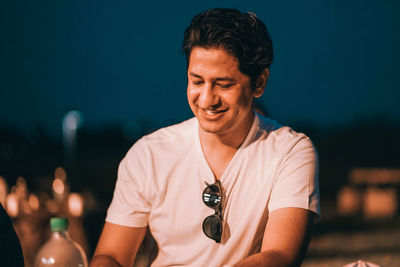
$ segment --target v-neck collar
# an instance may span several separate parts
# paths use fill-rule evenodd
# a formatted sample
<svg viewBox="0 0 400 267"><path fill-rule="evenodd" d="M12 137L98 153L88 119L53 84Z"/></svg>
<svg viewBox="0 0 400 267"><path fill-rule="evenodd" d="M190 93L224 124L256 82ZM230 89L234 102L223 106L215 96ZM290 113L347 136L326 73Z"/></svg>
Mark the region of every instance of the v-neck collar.
<svg viewBox="0 0 400 267"><path fill-rule="evenodd" d="M227 179L229 179L229 172L232 167L231 167L239 156L241 152L244 148L250 144L253 136L256 131L259 120L257 113L253 111L254 113L254 117L253 122L245 139L239 147L220 178L221 183L224 184ZM216 179L205 157L201 144L199 134L199 124L196 117L194 130L195 132L195 145L202 165L205 172L204 175L205 175L204 180L208 183L214 183Z"/></svg>

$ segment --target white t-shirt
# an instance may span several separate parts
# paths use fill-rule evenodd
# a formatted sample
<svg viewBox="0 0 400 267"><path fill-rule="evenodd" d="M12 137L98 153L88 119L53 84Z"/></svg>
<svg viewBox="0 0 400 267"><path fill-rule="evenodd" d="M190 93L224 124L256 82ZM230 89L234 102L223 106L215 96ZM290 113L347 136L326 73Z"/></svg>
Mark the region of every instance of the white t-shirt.
<svg viewBox="0 0 400 267"><path fill-rule="evenodd" d="M204 157L199 139L197 119L193 118L176 125L164 128L142 138L134 144L120 164L114 196L106 218L107 222L126 226L139 227L148 226L159 247L159 254L151 266L222 266L226 264L233 264L250 255L260 251L263 236L269 213L282 207L295 207L308 209L319 215L318 170L318 162L315 149L308 137L287 127L283 127L269 119L256 115L252 126L245 140L236 153L220 179L224 191L222 207L223 217L223 232L220 244L204 235L202 228L203 219L215 212L202 202L202 193L207 183L211 184L215 182L214 176Z"/></svg>

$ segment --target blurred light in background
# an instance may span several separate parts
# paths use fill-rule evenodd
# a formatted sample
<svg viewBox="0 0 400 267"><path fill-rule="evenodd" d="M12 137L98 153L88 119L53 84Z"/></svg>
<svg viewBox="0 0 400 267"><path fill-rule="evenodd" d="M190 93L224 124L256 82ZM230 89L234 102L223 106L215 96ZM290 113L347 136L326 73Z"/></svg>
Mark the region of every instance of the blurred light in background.
<svg viewBox="0 0 400 267"><path fill-rule="evenodd" d="M31 209L36 211L37 210L39 209L39 201L38 197L34 194L30 194L29 197L28 202Z"/></svg>
<svg viewBox="0 0 400 267"><path fill-rule="evenodd" d="M57 178L53 181L53 189L56 194L62 194L64 191L64 183L61 179Z"/></svg>
<svg viewBox="0 0 400 267"><path fill-rule="evenodd" d="M8 214L12 219L13 226L16 232L19 237L24 256L24 260L27 267L31 267L34 258L38 250L45 240L46 234L49 230L48 219L54 216L61 216L70 218L71 238L82 246L88 255L92 253L89 248L82 217L85 211L92 211L96 204L96 200L91 199L91 194L87 193L83 195L79 193L70 193L70 187L67 178L66 172L62 167L57 167L54 172L54 180L48 176L42 177L47 184L44 191L32 193L29 190L27 180L21 176L16 179L16 183L8 189L8 184L6 179L0 176L0 198L5 209ZM47 193L49 188L52 192L53 198Z"/></svg>
<svg viewBox="0 0 400 267"><path fill-rule="evenodd" d="M83 203L83 199L81 195L77 193L71 193L68 198L68 206L69 212L72 216L76 217L80 217L83 213L83 209L84 205Z"/></svg>
<svg viewBox="0 0 400 267"><path fill-rule="evenodd" d="M399 196L398 198L400 183L400 169L396 168L353 168L349 174L349 183L341 187L337 195L337 211L339 216L357 216L361 215L368 219L386 218L393 218L398 214L399 206Z"/></svg>
<svg viewBox="0 0 400 267"><path fill-rule="evenodd" d="M61 202L65 201L69 193L69 187L67 184L67 178L66 171L61 167L57 167L55 170L54 175L54 179L52 184L53 196L56 201Z"/></svg>
<svg viewBox="0 0 400 267"><path fill-rule="evenodd" d="M77 129L79 129L83 122L83 116L79 111L73 110L68 112L64 117L62 123L62 132L64 149L65 157L66 162L70 164L75 162L76 153L77 137Z"/></svg>
<svg viewBox="0 0 400 267"><path fill-rule="evenodd" d="M12 193L7 196L7 203L6 208L7 206L7 212L9 215L9 216L13 218L17 216L19 212L18 199L15 193Z"/></svg>
<svg viewBox="0 0 400 267"><path fill-rule="evenodd" d="M81 113L79 111L73 110L71 111L70 111L64 116L63 121L63 131L74 131L78 129L81 125L83 121L83 117Z"/></svg>

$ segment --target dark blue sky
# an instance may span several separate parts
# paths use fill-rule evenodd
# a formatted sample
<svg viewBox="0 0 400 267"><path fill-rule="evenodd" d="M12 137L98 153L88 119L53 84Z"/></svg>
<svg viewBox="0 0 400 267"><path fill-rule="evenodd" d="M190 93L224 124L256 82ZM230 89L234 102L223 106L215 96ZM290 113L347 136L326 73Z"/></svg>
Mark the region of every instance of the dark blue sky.
<svg viewBox="0 0 400 267"><path fill-rule="evenodd" d="M23 129L39 123L51 134L55 136L61 132L61 120L66 110L77 109L83 113L86 127L100 127L105 124L147 120L156 127L189 118L191 113L186 100L186 78L184 57L180 50L183 32L193 16L204 9L216 6L216 1L187 2L178 4L167 1L143 1L139 3L132 1L3 1L0 10L0 128L8 126ZM382 117L393 119L400 118L400 15L400 5L398 1L379 1L314 0L310 1L218 1L218 7L233 7L245 11L254 11L266 24L272 36L275 52L275 60L271 68L271 75L266 92L261 100L271 117L283 123L302 123L313 124L321 128L347 123L359 119Z"/></svg>

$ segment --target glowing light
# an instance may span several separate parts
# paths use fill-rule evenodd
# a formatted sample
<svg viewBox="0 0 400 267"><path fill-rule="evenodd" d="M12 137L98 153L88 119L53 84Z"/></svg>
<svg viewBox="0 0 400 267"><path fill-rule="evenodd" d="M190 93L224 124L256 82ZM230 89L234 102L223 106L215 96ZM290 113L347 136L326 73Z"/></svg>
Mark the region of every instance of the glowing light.
<svg viewBox="0 0 400 267"><path fill-rule="evenodd" d="M39 200L37 196L33 194L30 194L29 197L28 201L29 205L32 210L38 210L39 208Z"/></svg>
<svg viewBox="0 0 400 267"><path fill-rule="evenodd" d="M83 119L82 114L78 111L73 110L68 112L64 117L62 123L63 143L66 162L69 164L74 164L76 156L77 136L77 129L79 129L82 123Z"/></svg>
<svg viewBox="0 0 400 267"><path fill-rule="evenodd" d="M82 215L83 211L83 199L81 195L77 193L71 193L68 198L68 205L69 211L72 216L78 217Z"/></svg>
<svg viewBox="0 0 400 267"><path fill-rule="evenodd" d="M13 193L7 196L7 212L10 217L16 217L18 214L19 213L18 200L17 196Z"/></svg>
<svg viewBox="0 0 400 267"><path fill-rule="evenodd" d="M80 126L82 123L83 119L82 114L78 111L73 110L71 111L70 111L64 116L63 121L63 129L66 130L77 130Z"/></svg>
<svg viewBox="0 0 400 267"><path fill-rule="evenodd" d="M53 184L53 188L54 192L58 194L62 194L63 193L65 188L64 183L60 178L56 178L55 180L54 178Z"/></svg>

